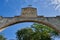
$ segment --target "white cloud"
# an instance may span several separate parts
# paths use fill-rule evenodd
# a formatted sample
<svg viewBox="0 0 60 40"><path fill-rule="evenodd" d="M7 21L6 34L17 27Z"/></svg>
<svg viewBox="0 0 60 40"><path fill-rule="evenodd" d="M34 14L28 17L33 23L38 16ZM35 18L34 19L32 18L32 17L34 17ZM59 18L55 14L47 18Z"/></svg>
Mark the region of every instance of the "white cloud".
<svg viewBox="0 0 60 40"><path fill-rule="evenodd" d="M54 6L56 10L59 10L60 6L60 0L51 0L51 4L56 5Z"/></svg>

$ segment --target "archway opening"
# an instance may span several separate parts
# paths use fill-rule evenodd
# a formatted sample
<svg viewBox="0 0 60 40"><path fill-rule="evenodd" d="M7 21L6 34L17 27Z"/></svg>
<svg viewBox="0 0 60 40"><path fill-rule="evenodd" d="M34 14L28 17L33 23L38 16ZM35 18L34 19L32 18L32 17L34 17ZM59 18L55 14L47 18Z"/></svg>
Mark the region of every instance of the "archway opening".
<svg viewBox="0 0 60 40"><path fill-rule="evenodd" d="M27 21L21 21L21 22L17 22L13 24L19 23L19 25L22 23L23 26L25 26L25 27L22 27L20 26L21 28L26 28L31 26L25 26L25 25L28 25L29 24L32 25L33 23L39 23L39 24L42 24L54 29L55 30L54 27L51 27L43 22L37 22L37 21L29 21L27 22ZM8 26L7 29L5 31L8 30L8 33L11 33L10 35L12 34L13 35L11 32L13 32L13 30L16 32L15 30L18 29L19 30L20 29L19 26L17 27L16 25L13 25L15 27L15 29L12 29L14 27L10 28L10 30L9 30L9 27L11 27L11 26ZM23 25L23 23L28 23ZM4 34L4 31L1 34ZM8 34L5 32L5 34ZM9 24L12 25L12 24ZM18 24L17 24L18 25ZM19 28L19 29L18 29ZM10 31L10 32L9 31ZM9 36L10 37L10 36ZM13 39L14 39L14 38Z"/></svg>

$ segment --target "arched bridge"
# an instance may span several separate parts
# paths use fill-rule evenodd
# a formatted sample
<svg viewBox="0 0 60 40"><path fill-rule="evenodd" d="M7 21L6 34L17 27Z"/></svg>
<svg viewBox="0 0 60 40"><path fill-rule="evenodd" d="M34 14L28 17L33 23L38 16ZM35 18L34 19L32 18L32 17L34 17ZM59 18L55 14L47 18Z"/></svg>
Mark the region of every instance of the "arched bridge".
<svg viewBox="0 0 60 40"><path fill-rule="evenodd" d="M1 31L6 28L10 26L11 25L18 23L25 22L35 22L43 24L48 26L54 29L59 32L60 32L60 16L52 17L47 17L41 16L37 16L37 12L36 8L30 7L25 7L27 8L22 8L22 15L21 16L9 17L4 17L0 16L0 31Z"/></svg>

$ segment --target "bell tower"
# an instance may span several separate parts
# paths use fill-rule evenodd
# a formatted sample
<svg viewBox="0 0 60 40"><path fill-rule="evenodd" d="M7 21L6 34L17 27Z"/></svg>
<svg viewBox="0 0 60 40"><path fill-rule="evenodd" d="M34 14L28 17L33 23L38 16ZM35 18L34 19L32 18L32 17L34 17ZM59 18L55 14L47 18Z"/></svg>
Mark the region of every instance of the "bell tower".
<svg viewBox="0 0 60 40"><path fill-rule="evenodd" d="M37 8L35 8L30 5L28 7L22 8L22 13L21 11L22 15L20 16L25 17L37 17Z"/></svg>

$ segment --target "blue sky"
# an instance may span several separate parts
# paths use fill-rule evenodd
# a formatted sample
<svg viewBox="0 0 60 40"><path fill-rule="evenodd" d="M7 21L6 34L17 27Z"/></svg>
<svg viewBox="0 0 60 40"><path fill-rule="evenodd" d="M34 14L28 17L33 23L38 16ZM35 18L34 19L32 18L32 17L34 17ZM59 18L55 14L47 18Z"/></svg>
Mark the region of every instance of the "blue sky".
<svg viewBox="0 0 60 40"><path fill-rule="evenodd" d="M58 0L0 0L0 16L7 17L13 17L19 15L21 15L21 8L26 7L29 5L33 5L31 6L37 8L37 14L40 15L51 17L49 16L55 16L60 15L60 1ZM15 38L15 34L14 34L16 31L17 30L28 26L33 24L34 23L30 23L26 22L28 23L21 23L13 25L6 29L0 33L1 34L5 35L5 37L9 37L9 39L13 38L14 39ZM22 27L22 25L23 25L23 26Z"/></svg>
<svg viewBox="0 0 60 40"><path fill-rule="evenodd" d="M6 29L0 33L1 34L5 36L6 38L11 39L15 39L16 38L16 34L17 30L24 28L26 28L31 27L29 26L33 24L33 22L23 22L25 23L21 23L10 26ZM23 25L23 26L22 27L22 25Z"/></svg>
<svg viewBox="0 0 60 40"><path fill-rule="evenodd" d="M53 16L60 15L60 11L58 7L58 9L54 9L59 5L55 3L55 5L53 0L53 2L46 0L0 0L0 16L9 17L17 15L20 15L21 13L21 9L22 7L26 7L31 4L32 6L37 8L38 10L38 15L42 15L47 16L48 15L49 16ZM57 5L57 6L56 7L56 5Z"/></svg>

